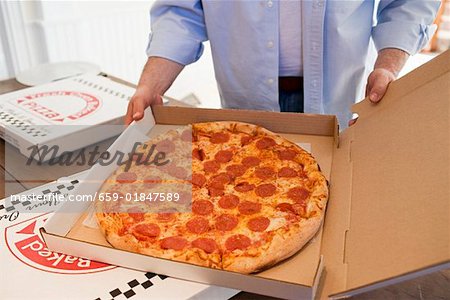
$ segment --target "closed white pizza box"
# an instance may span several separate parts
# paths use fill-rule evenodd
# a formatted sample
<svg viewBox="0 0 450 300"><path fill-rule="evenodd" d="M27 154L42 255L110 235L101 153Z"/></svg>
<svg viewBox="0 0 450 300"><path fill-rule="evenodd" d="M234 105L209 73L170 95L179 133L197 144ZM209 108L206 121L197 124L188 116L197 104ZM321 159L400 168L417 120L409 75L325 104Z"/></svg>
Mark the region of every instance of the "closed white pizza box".
<svg viewBox="0 0 450 300"><path fill-rule="evenodd" d="M129 98L133 95L134 88L116 82L103 76L84 75L0 95L0 136L6 141L19 149L21 153L39 161L44 162L59 156L65 151L72 151L83 147L120 134L123 129L120 125L125 114ZM58 146L58 151L51 150L53 146Z"/></svg>
<svg viewBox="0 0 450 300"><path fill-rule="evenodd" d="M375 107L365 100L355 106L355 111L359 113L359 122L339 135L336 118L331 116L232 110L214 110L159 106L147 111L145 119L129 127L108 150L130 151L132 141L147 139L148 132L195 122L222 120L237 120L261 125L295 142L309 143L313 153L330 183L330 196L323 228L304 248L291 258L265 271L250 276L160 259L111 248L97 229L85 227L89 203L67 203L46 224L41 231L49 249L127 267L150 271L188 280L227 287L282 298L313 298L344 297L411 278L450 266L449 201L449 110L450 52L446 52L422 67L392 84L382 102ZM116 166L102 167L95 165L75 192L82 194L94 194L106 178L115 170Z"/></svg>

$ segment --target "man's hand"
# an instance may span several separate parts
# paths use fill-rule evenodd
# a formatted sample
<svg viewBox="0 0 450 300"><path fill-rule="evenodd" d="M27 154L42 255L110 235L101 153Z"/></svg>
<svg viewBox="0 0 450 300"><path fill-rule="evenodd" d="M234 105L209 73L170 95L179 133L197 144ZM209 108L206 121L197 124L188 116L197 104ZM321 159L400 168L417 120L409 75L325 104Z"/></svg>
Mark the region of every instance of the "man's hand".
<svg viewBox="0 0 450 300"><path fill-rule="evenodd" d="M390 82L394 81L396 79L396 75L390 71L386 69L380 68L375 68L371 73L368 78L366 89L366 97L368 96L370 101L373 103L378 103L382 98L386 92L388 86Z"/></svg>
<svg viewBox="0 0 450 300"><path fill-rule="evenodd" d="M162 104L162 99L161 97L171 85L184 67L183 65L167 59L158 57L150 57L147 62L141 75L138 86L135 93L129 102L127 111L124 122L127 126L133 121L142 119L144 115L144 110L151 105Z"/></svg>
<svg viewBox="0 0 450 300"><path fill-rule="evenodd" d="M369 75L366 87L366 97L368 96L370 101L374 103L378 103L382 99L385 94L389 84L396 79L399 73L410 55L402 50L391 48L386 48L379 51L377 59L375 64L374 69L370 75Z"/></svg>
<svg viewBox="0 0 450 300"><path fill-rule="evenodd" d="M369 76L366 86L366 95L372 103L378 103L384 96L390 83L395 80L409 57L409 54L402 50L391 48L387 48L379 51L377 59L373 70ZM356 123L356 118L349 121L348 125L351 126Z"/></svg>
<svg viewBox="0 0 450 300"><path fill-rule="evenodd" d="M125 117L125 123L126 125L130 124L133 120L139 120L143 118L144 114L144 110L148 107L155 104L162 104L162 99L160 95L155 94L146 86L138 86L135 93L129 102L126 116Z"/></svg>

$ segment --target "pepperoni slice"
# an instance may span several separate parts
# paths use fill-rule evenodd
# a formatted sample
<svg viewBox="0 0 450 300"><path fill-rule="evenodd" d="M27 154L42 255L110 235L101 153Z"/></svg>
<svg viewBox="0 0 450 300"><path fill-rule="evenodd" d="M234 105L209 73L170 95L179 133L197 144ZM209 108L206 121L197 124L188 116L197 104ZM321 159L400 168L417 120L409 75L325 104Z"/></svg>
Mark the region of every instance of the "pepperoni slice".
<svg viewBox="0 0 450 300"><path fill-rule="evenodd" d="M237 217L233 215L227 214L223 214L216 218L216 224L215 222L216 229L220 230L221 231L230 231L235 228L238 224L239 221Z"/></svg>
<svg viewBox="0 0 450 300"><path fill-rule="evenodd" d="M192 176L192 184L196 185L194 186L202 187L206 182L206 177L203 175L199 173L194 173Z"/></svg>
<svg viewBox="0 0 450 300"><path fill-rule="evenodd" d="M159 152L168 153L174 152L175 150L175 144L170 140L166 139L157 143L156 148Z"/></svg>
<svg viewBox="0 0 450 300"><path fill-rule="evenodd" d="M179 193L178 191L179 197L178 204L189 204L190 206L192 199L192 193L190 192L184 191L180 191Z"/></svg>
<svg viewBox="0 0 450 300"><path fill-rule="evenodd" d="M181 140L185 141L186 142L191 142L192 140L192 130L190 129L186 129L182 132L181 136Z"/></svg>
<svg viewBox="0 0 450 300"><path fill-rule="evenodd" d="M157 218L158 221L161 222L168 222L174 220L175 216L175 214L173 213L166 212L164 213L158 213Z"/></svg>
<svg viewBox="0 0 450 300"><path fill-rule="evenodd" d="M255 170L255 176L263 180L269 179L273 177L274 177L275 173L274 169L270 167L260 167Z"/></svg>
<svg viewBox="0 0 450 300"><path fill-rule="evenodd" d="M187 222L186 225L187 229L192 233L197 234L201 234L207 232L209 229L209 221L202 217L195 217Z"/></svg>
<svg viewBox="0 0 450 300"><path fill-rule="evenodd" d="M134 207L127 210L127 211L130 217L133 218L134 221L139 222L144 221L145 219L144 214L142 210L143 209L136 208L138 207Z"/></svg>
<svg viewBox="0 0 450 300"><path fill-rule="evenodd" d="M277 209L283 212L291 213L295 214L295 211L293 207L292 208L292 204L284 202L285 203L281 203L276 206Z"/></svg>
<svg viewBox="0 0 450 300"><path fill-rule="evenodd" d="M145 153L134 153L131 158L132 160L133 161L137 163L135 164L142 164L148 161L147 160Z"/></svg>
<svg viewBox="0 0 450 300"><path fill-rule="evenodd" d="M161 248L166 249L181 250L187 246L188 245L188 241L185 238L177 236L171 236L173 237L169 237L162 239L160 244Z"/></svg>
<svg viewBox="0 0 450 300"><path fill-rule="evenodd" d="M169 166L168 172L170 176L180 179L186 179L188 175L188 171L182 167L174 165L173 164L170 168Z"/></svg>
<svg viewBox="0 0 450 300"><path fill-rule="evenodd" d="M209 187L208 190L208 194L212 197L222 196L224 194L224 190L223 188L219 188Z"/></svg>
<svg viewBox="0 0 450 300"><path fill-rule="evenodd" d="M151 189L157 186L161 183L161 177L157 176L149 176L151 177L147 177L143 180L145 188Z"/></svg>
<svg viewBox="0 0 450 300"><path fill-rule="evenodd" d="M290 189L287 194L288 198L292 199L294 202L299 203L303 203L308 198L310 194L309 191L302 187L296 187Z"/></svg>
<svg viewBox="0 0 450 300"><path fill-rule="evenodd" d="M231 177L234 178L241 176L244 174L247 168L244 165L240 164L234 164L226 167L226 170L228 174L230 174Z"/></svg>
<svg viewBox="0 0 450 300"><path fill-rule="evenodd" d="M132 172L124 172L122 173L121 173L116 177L116 181L119 183L123 184L124 183L131 183L137 180L137 176L136 173Z"/></svg>
<svg viewBox="0 0 450 300"><path fill-rule="evenodd" d="M220 168L220 164L218 162L214 161L207 161L203 163L204 170L205 172L210 173L216 173Z"/></svg>
<svg viewBox="0 0 450 300"><path fill-rule="evenodd" d="M221 173L212 177L208 186L219 189L223 189L225 184L226 184L230 183L231 179L230 175L229 175L226 173Z"/></svg>
<svg viewBox="0 0 450 300"><path fill-rule="evenodd" d="M298 172L298 176L302 178L308 178L308 176L306 172L303 170L301 170Z"/></svg>
<svg viewBox="0 0 450 300"><path fill-rule="evenodd" d="M203 150L201 149L196 148L192 150L192 157L198 160L203 161L206 157L206 156Z"/></svg>
<svg viewBox="0 0 450 300"><path fill-rule="evenodd" d="M270 223L270 220L266 217L255 217L257 218L252 218L247 224L248 228L253 231L256 232L261 232L265 231L268 227Z"/></svg>
<svg viewBox="0 0 450 300"><path fill-rule="evenodd" d="M196 248L202 249L204 251L209 254L212 253L218 249L217 243L212 239L210 238L198 238L192 242L192 246Z"/></svg>
<svg viewBox="0 0 450 300"><path fill-rule="evenodd" d="M214 133L212 134L210 139L211 143L216 144L220 144L228 142L229 138L230 138L229 134L221 132L217 132L219 133Z"/></svg>
<svg viewBox="0 0 450 300"><path fill-rule="evenodd" d="M256 187L254 186L256 185L250 184L247 182L241 182L237 184L236 185L234 188L236 191L244 193L252 190Z"/></svg>
<svg viewBox="0 0 450 300"><path fill-rule="evenodd" d="M130 227L130 225L123 225L123 227L121 227L118 231L119 236L124 236L126 233L127 235Z"/></svg>
<svg viewBox="0 0 450 300"><path fill-rule="evenodd" d="M254 214L260 212L261 210L262 205L259 203L248 201L243 201L238 205L238 209L241 214L248 215Z"/></svg>
<svg viewBox="0 0 450 300"><path fill-rule="evenodd" d="M298 176L298 172L292 168L288 167L284 167L280 169L278 173L278 176L281 177L289 178L296 177Z"/></svg>
<svg viewBox="0 0 450 300"><path fill-rule="evenodd" d="M134 227L132 233L138 240L145 241L150 240L156 237L160 234L160 229L158 225L151 223L146 223L142 224L139 224Z"/></svg>
<svg viewBox="0 0 450 300"><path fill-rule="evenodd" d="M233 152L229 150L221 150L215 154L215 160L219 162L220 163L225 163L229 162L232 158L233 156Z"/></svg>
<svg viewBox="0 0 450 300"><path fill-rule="evenodd" d="M266 137L264 137L260 139L256 142L256 147L259 149L266 149L272 147L276 145L276 143L272 138Z"/></svg>
<svg viewBox="0 0 450 300"><path fill-rule="evenodd" d="M118 191L114 190L108 190L105 194L105 199L107 194L109 198L110 197L112 198L111 199L103 201L103 211L101 212L108 213L116 213L121 212L121 207L120 203L125 200L125 195L122 193Z"/></svg>
<svg viewBox="0 0 450 300"><path fill-rule="evenodd" d="M227 250L231 251L238 250L244 250L250 246L251 242L250 238L246 236L241 234L237 234L230 237L226 240L225 245L227 249Z"/></svg>
<svg viewBox="0 0 450 300"><path fill-rule="evenodd" d="M249 156L242 159L242 164L248 168L252 167L257 166L259 165L261 161L258 157L254 156Z"/></svg>
<svg viewBox="0 0 450 300"><path fill-rule="evenodd" d="M206 215L210 214L213 210L213 205L210 201L206 200L197 200L192 203L192 210L195 214L202 215Z"/></svg>
<svg viewBox="0 0 450 300"><path fill-rule="evenodd" d="M245 135L246 136L242 136L241 139L241 145L243 146L247 145L251 142L252 138L251 136Z"/></svg>
<svg viewBox="0 0 450 300"><path fill-rule="evenodd" d="M269 184L262 184L256 187L255 192L257 196L262 197L268 197L273 196L276 190L276 186L272 184L268 183Z"/></svg>
<svg viewBox="0 0 450 300"><path fill-rule="evenodd" d="M290 149L286 149L278 152L278 156L280 160L294 160L297 154L298 153L294 150Z"/></svg>
<svg viewBox="0 0 450 300"><path fill-rule="evenodd" d="M306 212L306 202L301 202L303 203L296 203L292 205L292 207L294 211L297 215L304 215Z"/></svg>
<svg viewBox="0 0 450 300"><path fill-rule="evenodd" d="M235 195L223 195L219 200L219 205L221 208L228 209L232 209L238 206L238 205L240 201L239 197L238 197Z"/></svg>

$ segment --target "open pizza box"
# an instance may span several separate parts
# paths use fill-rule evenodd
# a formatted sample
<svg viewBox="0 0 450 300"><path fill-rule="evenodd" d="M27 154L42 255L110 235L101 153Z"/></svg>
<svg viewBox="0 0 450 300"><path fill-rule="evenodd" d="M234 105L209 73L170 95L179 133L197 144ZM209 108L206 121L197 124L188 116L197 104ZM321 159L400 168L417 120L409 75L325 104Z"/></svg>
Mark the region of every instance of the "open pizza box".
<svg viewBox="0 0 450 300"><path fill-rule="evenodd" d="M291 258L257 274L247 275L196 266L114 249L105 240L97 227L88 225L90 202L67 202L40 230L50 250L88 258L140 270L150 271L178 278L283 298L344 297L416 277L450 266L449 198L450 139L449 114L450 50L427 64L392 84L382 102L375 106L365 100L353 107L359 115L359 122L339 135L336 118L332 116L233 110L216 110L159 106L147 111L145 119L128 127L108 151L130 151L135 140L147 140L149 134L189 123L218 120L234 120L258 124L282 135L294 142L308 144L330 184L330 196L323 228L305 247ZM97 192L102 183L115 169L116 165L103 166L95 165L74 193L91 195Z"/></svg>

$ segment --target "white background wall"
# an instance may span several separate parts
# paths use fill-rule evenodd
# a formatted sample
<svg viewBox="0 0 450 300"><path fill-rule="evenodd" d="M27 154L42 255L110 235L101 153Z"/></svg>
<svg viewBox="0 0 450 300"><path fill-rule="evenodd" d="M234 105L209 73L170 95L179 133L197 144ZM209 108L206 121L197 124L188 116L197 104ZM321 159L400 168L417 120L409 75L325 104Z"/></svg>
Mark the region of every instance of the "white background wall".
<svg viewBox="0 0 450 300"><path fill-rule="evenodd" d="M3 47L1 39L0 40L0 80L3 80L8 78L8 71L6 65L6 64Z"/></svg>
<svg viewBox="0 0 450 300"><path fill-rule="evenodd" d="M18 29L15 35L26 34L26 40L22 46L27 48L28 58L24 58L21 70L41 63L67 61L87 61L99 65L102 71L137 84L143 66L147 59L145 51L150 30L149 10L154 0L145 1L26 1L20 2L20 11L24 27L23 33ZM174 84L167 93L168 96L180 99L193 94L201 101L201 106L210 107L219 107L219 98L214 75L209 45L207 45L204 55L197 63L186 67ZM2 62L0 69L0 78L7 76ZM2 57L0 52L0 63Z"/></svg>

